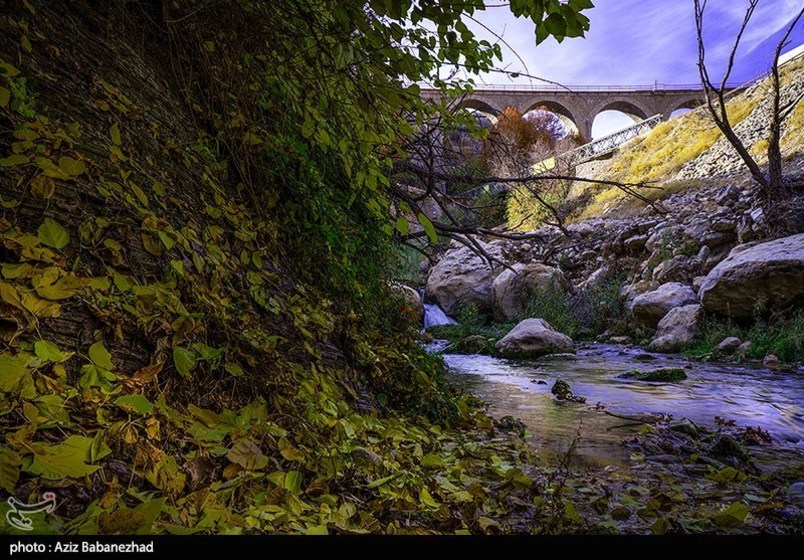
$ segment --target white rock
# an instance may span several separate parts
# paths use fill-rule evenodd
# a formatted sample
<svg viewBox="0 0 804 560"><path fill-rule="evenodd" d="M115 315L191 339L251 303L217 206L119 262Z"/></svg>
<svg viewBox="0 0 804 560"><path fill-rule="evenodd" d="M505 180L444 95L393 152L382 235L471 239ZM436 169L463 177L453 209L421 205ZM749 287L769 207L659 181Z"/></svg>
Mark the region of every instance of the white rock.
<svg viewBox="0 0 804 560"><path fill-rule="evenodd" d="M804 301L804 233L762 243L735 247L728 257L711 270L702 284L699 293L702 304L707 311L739 318L752 318L757 309L775 311L787 309L791 306Z"/></svg>
<svg viewBox="0 0 804 560"><path fill-rule="evenodd" d="M684 345L692 341L698 332L699 326L704 314L703 309L698 303L675 308L667 313L658 324L656 337L651 341L649 348L654 351L661 352L671 352L681 350Z"/></svg>
<svg viewBox="0 0 804 560"><path fill-rule="evenodd" d="M530 318L520 322L504 337L496 343L496 347L502 355L513 357L531 357L555 353L574 353L575 349L574 343L570 337L553 329L543 318Z"/></svg>

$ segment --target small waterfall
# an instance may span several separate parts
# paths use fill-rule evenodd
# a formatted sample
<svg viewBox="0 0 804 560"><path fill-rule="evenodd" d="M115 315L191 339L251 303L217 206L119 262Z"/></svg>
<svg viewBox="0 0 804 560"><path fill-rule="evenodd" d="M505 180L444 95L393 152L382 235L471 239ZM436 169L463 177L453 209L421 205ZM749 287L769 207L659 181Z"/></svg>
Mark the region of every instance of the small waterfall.
<svg viewBox="0 0 804 560"><path fill-rule="evenodd" d="M434 326L445 325L456 325L459 323L447 315L437 304L424 304L425 313L424 314L424 328L427 329Z"/></svg>

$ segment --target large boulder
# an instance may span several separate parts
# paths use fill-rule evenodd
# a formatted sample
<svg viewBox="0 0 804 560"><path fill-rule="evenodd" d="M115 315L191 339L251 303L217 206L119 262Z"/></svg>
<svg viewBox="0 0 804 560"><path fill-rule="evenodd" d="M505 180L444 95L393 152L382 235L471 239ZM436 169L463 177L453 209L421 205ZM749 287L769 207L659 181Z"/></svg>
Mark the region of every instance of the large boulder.
<svg viewBox="0 0 804 560"><path fill-rule="evenodd" d="M707 311L738 318L753 318L758 306L760 311L771 311L787 309L804 301L804 233L757 244L736 246L727 257L710 271L703 282L699 291L701 303Z"/></svg>
<svg viewBox="0 0 804 560"><path fill-rule="evenodd" d="M548 290L565 291L567 283L562 272L558 269L539 263L518 263L503 271L494 279L492 286L493 309L495 318L501 321L509 321L524 312L527 299L533 291L539 289Z"/></svg>
<svg viewBox="0 0 804 560"><path fill-rule="evenodd" d="M547 354L558 353L571 353L575 351L574 343L570 337L553 329L543 318L530 318L520 322L496 344L496 348L503 356L512 357L535 357Z"/></svg>
<svg viewBox="0 0 804 560"><path fill-rule="evenodd" d="M648 328L655 328L659 322L671 309L684 306L698 302L695 292L687 285L675 282L671 282L662 285L654 290L637 295L628 305L628 309L638 326Z"/></svg>
<svg viewBox="0 0 804 560"><path fill-rule="evenodd" d="M426 294L435 299L447 315L456 316L462 305L473 304L483 313L492 313L492 283L499 273L505 269L499 266L492 268L488 262L467 247L449 249L438 263L431 268L426 285ZM494 244L484 245L485 250L489 251L493 254Z"/></svg>
<svg viewBox="0 0 804 560"><path fill-rule="evenodd" d="M658 324L656 336L649 345L650 350L658 352L672 352L680 350L694 339L698 332L700 324L704 314L702 306L698 304L692 304L674 308L663 317Z"/></svg>

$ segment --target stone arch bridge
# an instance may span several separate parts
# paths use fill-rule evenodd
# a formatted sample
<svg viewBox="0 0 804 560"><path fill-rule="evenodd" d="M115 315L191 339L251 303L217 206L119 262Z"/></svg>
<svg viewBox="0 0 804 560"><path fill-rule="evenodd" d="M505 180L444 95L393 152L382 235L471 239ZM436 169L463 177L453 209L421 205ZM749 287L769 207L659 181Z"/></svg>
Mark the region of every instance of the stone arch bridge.
<svg viewBox="0 0 804 560"><path fill-rule="evenodd" d="M469 108L495 116L510 106L525 114L533 110L541 109L550 111L572 123L586 140L591 139L592 123L598 114L607 110L617 110L629 115L635 122L660 114L666 121L675 110L686 108L692 109L705 101L700 85L678 85L656 84L648 86L527 86L513 85L479 86L470 94L455 101L457 108ZM438 90L422 88L421 93L424 98L436 99L442 97Z"/></svg>

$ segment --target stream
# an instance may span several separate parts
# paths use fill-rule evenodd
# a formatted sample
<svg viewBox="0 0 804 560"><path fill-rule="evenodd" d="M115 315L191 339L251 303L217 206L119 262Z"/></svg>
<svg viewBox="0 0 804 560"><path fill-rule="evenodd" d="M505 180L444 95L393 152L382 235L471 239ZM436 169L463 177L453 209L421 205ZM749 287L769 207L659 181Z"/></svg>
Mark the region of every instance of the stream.
<svg viewBox="0 0 804 560"><path fill-rule="evenodd" d="M606 411L619 415L666 414L678 419L688 418L700 426L715 427L717 417L734 421L740 426L759 427L768 432L779 445L804 456L804 377L803 373L774 373L760 366L697 362L680 356L649 354L639 349L600 344L590 344L579 348L576 355L555 355L533 360L507 360L481 355L444 354L449 380L485 401L489 406L489 414L496 418L511 416L522 420L539 455L546 465L555 464L567 456L574 467L602 467L628 464L630 451L622 445L623 438L639 433L640 424L610 415ZM617 378L619 374L637 369L645 370L662 367L684 367L688 378L678 383L658 383ZM557 378L570 383L573 393L587 398L586 404L554 400L550 390ZM437 352L445 346L437 341L428 348Z"/></svg>

